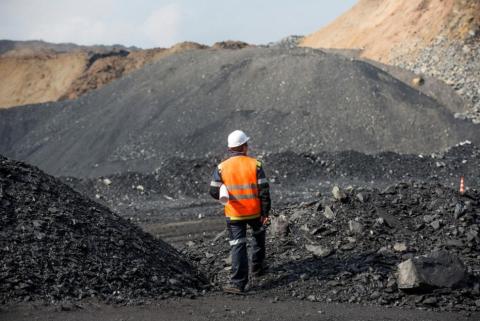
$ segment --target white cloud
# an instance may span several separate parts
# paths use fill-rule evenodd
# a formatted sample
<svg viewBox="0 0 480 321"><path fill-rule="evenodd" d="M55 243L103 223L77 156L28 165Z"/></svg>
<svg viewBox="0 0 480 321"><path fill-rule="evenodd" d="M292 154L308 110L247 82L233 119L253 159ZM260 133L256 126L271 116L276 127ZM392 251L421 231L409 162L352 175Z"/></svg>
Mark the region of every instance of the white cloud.
<svg viewBox="0 0 480 321"><path fill-rule="evenodd" d="M72 42L85 45L100 44L115 44L134 45L148 47L158 46L165 47L180 41L179 31L181 20L181 6L174 4L166 5L149 10L129 12L129 7L133 7L132 3L116 0L51 0L47 1L39 0L0 0L0 39L24 40L29 39L40 39L51 42Z"/></svg>
<svg viewBox="0 0 480 321"><path fill-rule="evenodd" d="M175 43L180 41L179 37L179 32L181 20L181 10L180 6L173 4L161 7L153 11L145 21L142 27L143 31L150 41L158 46L164 47L173 45Z"/></svg>

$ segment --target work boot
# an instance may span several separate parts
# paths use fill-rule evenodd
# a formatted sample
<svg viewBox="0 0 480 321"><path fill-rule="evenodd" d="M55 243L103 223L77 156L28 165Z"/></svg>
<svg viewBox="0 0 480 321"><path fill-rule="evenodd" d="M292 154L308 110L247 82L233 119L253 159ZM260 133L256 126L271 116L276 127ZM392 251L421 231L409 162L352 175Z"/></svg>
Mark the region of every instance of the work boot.
<svg viewBox="0 0 480 321"><path fill-rule="evenodd" d="M241 294L245 293L245 289L246 288L231 284L223 287L223 292L233 294Z"/></svg>
<svg viewBox="0 0 480 321"><path fill-rule="evenodd" d="M268 265L264 263L261 264L257 266L253 266L251 271L251 275L254 277L258 277L262 276L266 273L268 269Z"/></svg>

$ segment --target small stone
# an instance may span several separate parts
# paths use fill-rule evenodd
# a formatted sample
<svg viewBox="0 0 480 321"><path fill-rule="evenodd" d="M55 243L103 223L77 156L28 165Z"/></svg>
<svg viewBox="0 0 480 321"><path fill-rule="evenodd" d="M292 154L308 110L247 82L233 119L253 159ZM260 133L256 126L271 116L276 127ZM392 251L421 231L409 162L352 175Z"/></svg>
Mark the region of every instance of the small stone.
<svg viewBox="0 0 480 321"><path fill-rule="evenodd" d="M347 197L345 193L337 186L334 186L332 190L332 193L335 199L339 201L344 201Z"/></svg>
<svg viewBox="0 0 480 321"><path fill-rule="evenodd" d="M454 214L454 218L457 219L461 217L464 213L465 211L463 205L459 203L458 202L455 206Z"/></svg>
<svg viewBox="0 0 480 321"><path fill-rule="evenodd" d="M356 197L360 202L364 203L365 201L365 197L362 193L358 193L356 196Z"/></svg>
<svg viewBox="0 0 480 321"><path fill-rule="evenodd" d="M420 77L417 77L413 78L411 82L413 86L414 86L418 87L423 85L425 81L424 78L419 76Z"/></svg>
<svg viewBox="0 0 480 321"><path fill-rule="evenodd" d="M32 222L35 228L41 227L44 223L44 221L40 220L33 220Z"/></svg>
<svg viewBox="0 0 480 321"><path fill-rule="evenodd" d="M61 311L71 311L75 309L75 305L72 303L65 303L61 305L60 308Z"/></svg>
<svg viewBox="0 0 480 321"><path fill-rule="evenodd" d="M395 243L393 247L396 252L402 252L402 253L407 251L407 245L404 243Z"/></svg>
<svg viewBox="0 0 480 321"><path fill-rule="evenodd" d="M298 210L294 212L293 213L289 218L290 221L296 221L307 215L309 215L307 211L305 210Z"/></svg>
<svg viewBox="0 0 480 321"><path fill-rule="evenodd" d="M48 212L53 213L51 214L55 214L58 213L58 209L55 207L50 207L49 209L48 207Z"/></svg>
<svg viewBox="0 0 480 321"><path fill-rule="evenodd" d="M104 179L102 180L104 181L102 181L104 185L108 186L112 184L112 181L110 179L106 178Z"/></svg>
<svg viewBox="0 0 480 321"><path fill-rule="evenodd" d="M287 236L289 232L289 223L285 216L283 215L278 216L280 217L272 217L271 222L271 230L274 236L283 238Z"/></svg>
<svg viewBox="0 0 480 321"><path fill-rule="evenodd" d="M357 221L351 220L349 222L349 229L351 233L356 234L361 234L363 231L363 225Z"/></svg>
<svg viewBox="0 0 480 321"><path fill-rule="evenodd" d="M423 217L423 221L426 223L431 223L434 219L435 218L431 215L424 215Z"/></svg>
<svg viewBox="0 0 480 321"><path fill-rule="evenodd" d="M300 228L300 230L301 230L308 233L310 232L310 230L307 224L303 224Z"/></svg>
<svg viewBox="0 0 480 321"><path fill-rule="evenodd" d="M141 192L144 192L145 188L144 190L144 186L140 185L137 185L136 187L136 191L137 190Z"/></svg>
<svg viewBox="0 0 480 321"><path fill-rule="evenodd" d="M430 226L435 230L439 230L441 226L441 224L439 220L436 220L432 222L431 221Z"/></svg>
<svg viewBox="0 0 480 321"><path fill-rule="evenodd" d="M307 296L307 300L311 301L312 302L316 302L317 300L316 296L312 295L308 295L310 296Z"/></svg>
<svg viewBox="0 0 480 321"><path fill-rule="evenodd" d="M347 251L353 250L355 248L355 244L353 243L348 243L343 245L339 248L342 250Z"/></svg>
<svg viewBox="0 0 480 321"><path fill-rule="evenodd" d="M320 245L307 245L305 246L307 250L308 251L312 253L316 256L321 257L325 257L329 256L332 252L332 249L326 246Z"/></svg>
<svg viewBox="0 0 480 321"><path fill-rule="evenodd" d="M428 298L423 300L422 302L427 305L436 306L438 301L435 297L430 297Z"/></svg>
<svg viewBox="0 0 480 321"><path fill-rule="evenodd" d="M230 266L232 263L232 257L230 254L227 258L223 259L224 263L228 266Z"/></svg>
<svg viewBox="0 0 480 321"><path fill-rule="evenodd" d="M470 230L470 231L466 233L467 240L470 242L477 238L478 236L478 232L474 230Z"/></svg>
<svg viewBox="0 0 480 321"><path fill-rule="evenodd" d="M327 219L331 219L331 220L335 219L336 216L332 209L328 206L326 206L323 214Z"/></svg>

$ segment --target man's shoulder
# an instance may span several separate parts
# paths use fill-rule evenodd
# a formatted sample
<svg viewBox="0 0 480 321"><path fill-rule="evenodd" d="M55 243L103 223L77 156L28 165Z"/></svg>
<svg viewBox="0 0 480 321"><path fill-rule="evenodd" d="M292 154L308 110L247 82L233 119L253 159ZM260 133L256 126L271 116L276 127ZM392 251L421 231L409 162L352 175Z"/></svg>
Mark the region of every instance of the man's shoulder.
<svg viewBox="0 0 480 321"><path fill-rule="evenodd" d="M224 160L219 164L217 166L218 169L221 170L221 168L229 164L230 163L234 163L237 161L244 161L246 160L254 164L259 168L261 168L263 164L262 161L259 160L254 157L253 157L246 155L235 155L237 156L230 157Z"/></svg>

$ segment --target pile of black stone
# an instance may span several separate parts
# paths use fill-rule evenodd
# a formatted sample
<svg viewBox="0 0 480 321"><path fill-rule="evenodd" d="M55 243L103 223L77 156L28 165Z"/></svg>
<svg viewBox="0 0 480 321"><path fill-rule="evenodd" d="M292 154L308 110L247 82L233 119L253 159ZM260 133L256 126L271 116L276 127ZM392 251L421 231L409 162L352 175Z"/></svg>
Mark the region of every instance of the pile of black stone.
<svg viewBox="0 0 480 321"><path fill-rule="evenodd" d="M146 173L152 172L163 161L171 157L188 158L209 158L225 150L227 134L238 127L252 136L251 147L263 153L279 153L289 151L297 153L354 150L366 153L393 151L400 153L415 153L434 152L467 139L480 144L480 128L465 120L455 119L449 108L368 63L308 48L255 48L236 50L191 50L170 56L83 96L76 100L21 107L0 111L0 154L28 162L55 176L95 177L135 171Z"/></svg>
<svg viewBox="0 0 480 321"><path fill-rule="evenodd" d="M448 310L480 310L480 278L480 237L480 192L470 190L461 195L456 191L434 183L398 183L383 190L371 189L342 189L335 187L330 194L316 200L275 211L268 239L268 261L271 271L263 277L252 282L251 289L279 299L293 297L322 302L348 302L402 306L417 306ZM228 243L224 240L225 234L220 234L215 239L188 243L183 251L202 268L210 272L211 280L220 284L228 281L230 264Z"/></svg>
<svg viewBox="0 0 480 321"><path fill-rule="evenodd" d="M169 245L143 232L137 227L113 213L105 207L85 198L64 184L33 167L0 156L0 302L41 299L49 302L90 297L95 297L108 302L133 302L151 297L158 298L196 295L205 284L200 274Z"/></svg>
<svg viewBox="0 0 480 321"><path fill-rule="evenodd" d="M287 203L296 203L310 199L319 192L326 193L330 191L334 184L383 188L392 184L414 180L427 181L458 188L461 176L465 177L465 188L480 188L480 150L473 144L465 142L444 151L429 155L401 154L388 152L371 155L353 151L333 152L323 152L314 154L289 152L261 155L264 162L264 167L270 180L273 199L277 206L283 206ZM154 222L169 219L186 218L191 219L201 215L217 215L222 209L207 195L213 169L221 160L220 157L193 159L172 158L158 164L158 168L150 173L125 173L94 178L77 179L68 177L63 179L68 185L98 202L107 206L124 217L133 218L137 222ZM184 208L179 210L178 205Z"/></svg>

